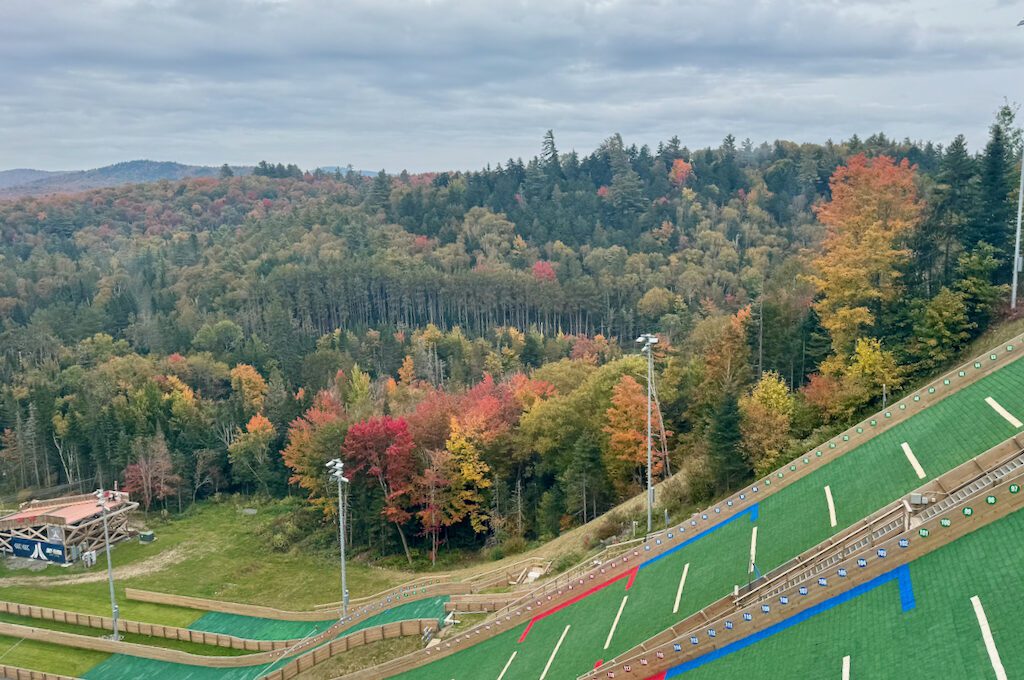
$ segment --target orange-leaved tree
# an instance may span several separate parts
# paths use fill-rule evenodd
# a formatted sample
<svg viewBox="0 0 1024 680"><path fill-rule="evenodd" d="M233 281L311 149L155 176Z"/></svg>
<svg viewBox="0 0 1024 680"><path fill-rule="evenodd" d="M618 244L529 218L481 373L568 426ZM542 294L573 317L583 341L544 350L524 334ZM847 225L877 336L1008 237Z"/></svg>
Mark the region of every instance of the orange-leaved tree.
<svg viewBox="0 0 1024 680"><path fill-rule="evenodd" d="M646 388L628 374L622 376L612 390L611 405L606 412L607 424L603 429L609 438L605 456L605 468L621 497L644 485L643 479L647 463L647 403ZM662 473L664 462L659 443L655 443L652 450L651 475L656 476ZM662 426L659 410L652 404L651 417L652 437L659 438ZM666 436L673 434L666 431Z"/></svg>
<svg viewBox="0 0 1024 680"><path fill-rule="evenodd" d="M820 295L815 307L823 326L830 333L835 358L824 370L838 372L852 353L857 339L871 334L888 306L897 301L901 293L900 269L912 253L906 246L908 238L921 220L922 206L915 181L916 168L905 159L899 163L886 156L869 158L862 154L851 158L834 172L830 180L831 200L816 207L817 218L826 228L822 251L813 261L814 274L810 278Z"/></svg>
<svg viewBox="0 0 1024 680"><path fill-rule="evenodd" d="M283 463L291 470L290 483L297 484L308 492L311 503L321 508L326 516L337 515L337 505L325 469L327 461L338 456L345 437L346 415L336 390L323 390L317 394L312 405L305 413L290 423L287 438L287 444L282 452Z"/></svg>

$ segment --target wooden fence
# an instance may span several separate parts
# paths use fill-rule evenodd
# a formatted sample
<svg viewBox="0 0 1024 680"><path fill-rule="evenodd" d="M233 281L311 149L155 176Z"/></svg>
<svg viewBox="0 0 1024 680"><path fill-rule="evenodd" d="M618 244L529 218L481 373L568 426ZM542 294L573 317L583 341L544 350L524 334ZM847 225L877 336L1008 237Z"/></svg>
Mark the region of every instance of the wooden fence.
<svg viewBox="0 0 1024 680"><path fill-rule="evenodd" d="M422 635L427 628L435 629L437 625L436 619L421 619L395 622L372 628L365 629L313 649L298 657L287 664L262 676L262 680L287 680L312 667L348 650L373 642L405 636Z"/></svg>
<svg viewBox="0 0 1024 680"><path fill-rule="evenodd" d="M253 652L283 649L293 645L299 640L256 640L215 633L170 626L120 619L118 628L120 632L183 641L197 644L229 648ZM108 617L73 612L0 600L0 612L47 621L51 621L96 629L112 630L112 619Z"/></svg>
<svg viewBox="0 0 1024 680"><path fill-rule="evenodd" d="M0 679L7 680L79 680L70 676L49 673L0 664Z"/></svg>
<svg viewBox="0 0 1024 680"><path fill-rule="evenodd" d="M287 664L286 668L298 663L299 658L330 658L316 655L318 646L333 647L332 656L342 651L374 641L408 635L421 635L426 628L437 626L436 618L396 622L359 630L341 638L331 640L338 632L329 630L311 638L299 648L261 652L239 656L209 656L197 655L177 650L33 627L0 622L0 635L114 654L121 654L185 665L222 668L269 666L292 654L302 656ZM312 664L308 660L302 668L307 668Z"/></svg>

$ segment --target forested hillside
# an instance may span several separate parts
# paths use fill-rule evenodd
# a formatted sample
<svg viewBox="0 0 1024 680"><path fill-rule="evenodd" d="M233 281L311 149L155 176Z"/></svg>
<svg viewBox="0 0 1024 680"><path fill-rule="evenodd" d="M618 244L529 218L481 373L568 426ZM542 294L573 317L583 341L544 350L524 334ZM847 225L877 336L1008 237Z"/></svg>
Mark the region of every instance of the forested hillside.
<svg viewBox="0 0 1024 680"><path fill-rule="evenodd" d="M612 137L588 156L560 152L549 132L537 157L475 172L386 175L303 173L293 166L261 164L253 176L186 179L101 189L75 195L0 201L0 491L24 491L97 476L104 485L118 480L150 506L177 510L214 493L234 490L310 498L309 510L274 533L274 546L285 550L336 511L323 463L341 454L352 477L352 544L381 552L429 555L440 546L516 545L588 520L639 489L645 474L645 362L634 354L636 334L657 331L656 379L664 420L655 473L686 472L668 504L703 500L775 465L817 432L838 426L904 384L951 361L1006 308L1020 132L1004 107L983 150L971 152L961 136L946 144L897 142L882 135L819 145L779 142L755 146L727 137L718 148L690 150L674 138L652 150Z"/></svg>

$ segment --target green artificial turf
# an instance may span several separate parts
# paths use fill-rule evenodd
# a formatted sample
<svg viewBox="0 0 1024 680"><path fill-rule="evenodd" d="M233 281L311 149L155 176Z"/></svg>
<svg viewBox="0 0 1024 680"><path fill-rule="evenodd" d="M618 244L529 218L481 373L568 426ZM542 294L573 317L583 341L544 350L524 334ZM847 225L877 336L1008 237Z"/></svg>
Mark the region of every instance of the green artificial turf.
<svg viewBox="0 0 1024 680"><path fill-rule="evenodd" d="M288 658L270 665L225 669L196 667L123 655L112 655L105 661L90 670L83 676L88 680L134 680L138 678L159 678L165 680L249 680L288 662ZM362 629L403 620L426 618L441 619L444 615L444 606L449 596L441 596L400 605L370 617L342 633L342 637ZM257 619L245 623L257 630L257 622L266 620ZM317 624L303 623L311 628ZM238 617L244 619L253 617Z"/></svg>
<svg viewBox="0 0 1024 680"><path fill-rule="evenodd" d="M752 680L789 680L793 678L840 678L843 656L851 656L851 678L996 678L969 598L980 597L1002 662L1012 678L1024 665L1024 628L1019 621L1024 602L1021 591L1020 567L1022 562L1021 538L1024 534L1024 512L1016 512L910 564L916 608L902 612L897 584L893 581L746 648L676 676L691 680L727 680L735 677Z"/></svg>

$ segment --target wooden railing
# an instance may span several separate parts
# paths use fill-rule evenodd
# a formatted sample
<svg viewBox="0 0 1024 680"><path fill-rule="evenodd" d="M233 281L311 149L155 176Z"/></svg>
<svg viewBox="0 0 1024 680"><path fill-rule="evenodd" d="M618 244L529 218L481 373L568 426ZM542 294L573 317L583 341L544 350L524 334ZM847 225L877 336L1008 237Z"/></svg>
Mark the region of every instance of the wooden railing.
<svg viewBox="0 0 1024 680"><path fill-rule="evenodd" d="M332 629L311 637L287 649L262 652L239 656L203 656L177 650L40 628L0 622L0 635L114 654L120 654L186 665L218 668L269 667L293 656L308 656L320 646L333 646L336 651L399 635L419 635L428 627L436 627L437 619L423 619L390 623L362 629L336 639L337 632Z"/></svg>
<svg viewBox="0 0 1024 680"><path fill-rule="evenodd" d="M183 641L201 645L207 645L253 652L283 649L295 644L299 640L254 640L222 634L169 626L119 619L118 627L122 633L135 634ZM46 621L50 621L108 631L112 629L112 619L108 617L67 611L13 602L0 601L0 612Z"/></svg>
<svg viewBox="0 0 1024 680"><path fill-rule="evenodd" d="M1024 463L1024 447L1014 438L961 465L913 493L926 493L937 484L955 491L984 478L988 482L960 498L956 504L922 522L910 521L906 530L893 532L884 538L829 564L828 569L802 569L779 588L756 598L723 598L598 668L580 676L578 680L594 680L642 669L644 677L704 655L736 640L754 633L894 568L908 563L1024 506L1024 494L1020 493L1020 483L1024 475L1024 466L1018 465L1012 474L998 476L992 473L1011 461ZM903 498L879 512L879 516L892 509L906 509ZM924 510L920 509L914 514L921 516Z"/></svg>
<svg viewBox="0 0 1024 680"><path fill-rule="evenodd" d="M12 666L0 664L0 678L7 680L79 680L74 677L38 671Z"/></svg>

